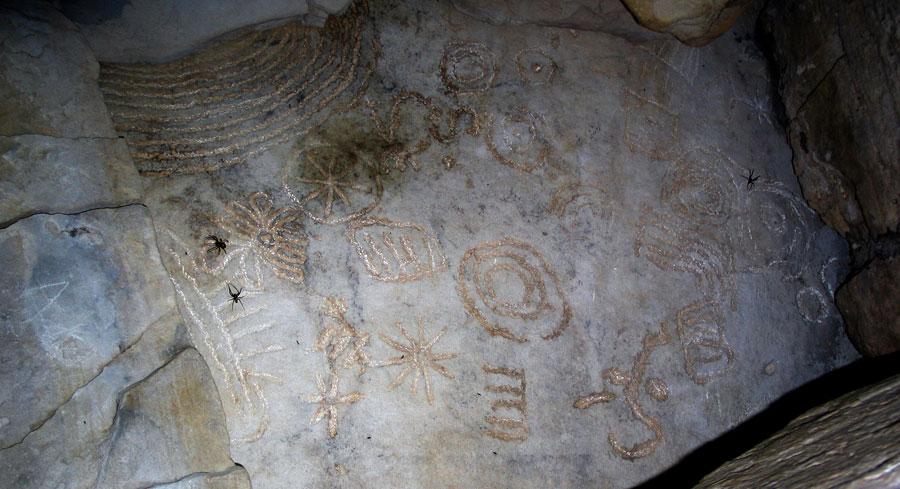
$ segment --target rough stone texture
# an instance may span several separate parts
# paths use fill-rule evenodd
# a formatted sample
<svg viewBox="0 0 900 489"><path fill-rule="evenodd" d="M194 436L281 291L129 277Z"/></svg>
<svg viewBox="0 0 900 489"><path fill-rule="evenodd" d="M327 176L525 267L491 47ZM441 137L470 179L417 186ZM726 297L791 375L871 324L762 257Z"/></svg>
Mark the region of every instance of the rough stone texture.
<svg viewBox="0 0 900 489"><path fill-rule="evenodd" d="M695 488L726 488L730 489L795 487L881 489L900 487L900 443L900 375L888 380L859 390L811 410L794 420L784 429L739 457L727 463L704 478Z"/></svg>
<svg viewBox="0 0 900 489"><path fill-rule="evenodd" d="M350 10L322 31L289 31L291 41L270 45L271 64L222 65L222 58L234 59L229 42L195 53L180 66L102 67L101 83L114 116L141 168L162 256L193 344L208 364L225 410L234 459L247 469L255 487L629 487L659 472L689 451L761 409L780 394L856 357L831 297L847 268L846 244L803 203L789 164L789 150L773 119L764 59L748 40L751 23L699 50L669 39L637 45L603 33L530 25L493 25L477 22L436 1L382 3ZM328 117L305 117L319 109Z"/></svg>
<svg viewBox="0 0 900 489"><path fill-rule="evenodd" d="M24 2L12 8L6 4L0 6L0 97L0 136L35 134L65 138L96 137L116 137L97 85L98 63L75 25L44 2Z"/></svg>
<svg viewBox="0 0 900 489"><path fill-rule="evenodd" d="M211 474L195 474L173 483L154 486L155 488L164 489L251 489L251 483L248 472L242 467L235 465L226 471L221 473Z"/></svg>
<svg viewBox="0 0 900 489"><path fill-rule="evenodd" d="M663 40L665 36L649 31L638 24L620 0L506 0L502 1L490 0L452 0L452 4L456 10L481 21L496 25L518 25L531 24L552 27L559 27L603 32L623 38L635 43L641 43L653 40ZM452 28L454 19L451 12L447 14Z"/></svg>
<svg viewBox="0 0 900 489"><path fill-rule="evenodd" d="M899 229L900 220L900 143L896 136L900 121L900 19L900 3L871 0L851 2L806 0L795 0L786 2L769 2L760 20L779 71L779 87L790 123L788 128L795 170L805 197L827 224L851 240L860 241Z"/></svg>
<svg viewBox="0 0 900 489"><path fill-rule="evenodd" d="M59 406L71 397L72 393L99 373L102 367L136 341L147 327L174 306L170 284L160 265L152 223L146 207L130 206L111 210L98 210L75 215L38 215L23 219L0 232L0 303L4 304L0 340L3 345L0 378L5 387L0 394L0 415L6 422L0 433L0 447L10 447L48 419Z"/></svg>
<svg viewBox="0 0 900 489"><path fill-rule="evenodd" d="M186 3L178 0L122 0L110 2L58 2L60 9L79 26L99 61L128 63L165 61L185 55L211 40L239 29L257 29L270 27L299 17L309 24L320 25L328 14L339 13L347 7L349 0L319 0L241 1L197 0Z"/></svg>
<svg viewBox="0 0 900 489"><path fill-rule="evenodd" d="M108 441L115 427L118 395L131 385L150 375L188 345L187 331L175 308L147 328L137 342L106 365L102 371L88 383L75 391L70 400L60 406L47 421L28 434L21 443L0 451L0 486L24 488L64 487L75 489L94 487L104 460L108 459L109 449Z"/></svg>
<svg viewBox="0 0 900 489"><path fill-rule="evenodd" d="M42 212L71 213L99 207L114 207L139 201L143 188L123 138L108 138L63 139L39 135L25 135L13 137L0 137L0 193L4 194L0 202L0 223L8 223L22 217Z"/></svg>
<svg viewBox="0 0 900 489"><path fill-rule="evenodd" d="M642 26L652 30L671 34L689 46L703 46L725 33L737 20L752 0L621 0Z"/></svg>
<svg viewBox="0 0 900 489"><path fill-rule="evenodd" d="M900 351L900 284L900 256L895 258L874 260L870 265L839 288L836 295L836 302L842 313L847 325L848 336L858 351L868 356L884 355Z"/></svg>
<svg viewBox="0 0 900 489"><path fill-rule="evenodd" d="M211 473L222 472L234 466L229 454L229 439L220 402L208 369L202 357L193 349L186 349L163 367L129 389L122 395L108 440L108 451L101 467L98 487L142 488L148 487L161 481L176 481L196 472Z"/></svg>
<svg viewBox="0 0 900 489"><path fill-rule="evenodd" d="M117 206L137 202L144 190L123 141L117 137L97 86L98 64L75 27L59 13L47 6L20 6L15 9L0 6L0 100L0 201L0 225L6 225L17 219L40 212L69 213L101 207Z"/></svg>

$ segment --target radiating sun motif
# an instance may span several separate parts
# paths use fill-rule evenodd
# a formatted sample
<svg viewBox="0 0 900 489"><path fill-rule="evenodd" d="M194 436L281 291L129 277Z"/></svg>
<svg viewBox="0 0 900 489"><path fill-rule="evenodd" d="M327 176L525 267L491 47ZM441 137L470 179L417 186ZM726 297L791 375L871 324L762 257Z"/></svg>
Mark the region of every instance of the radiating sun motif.
<svg viewBox="0 0 900 489"><path fill-rule="evenodd" d="M306 151L302 160L299 153L295 153L295 160L298 164L288 168L288 173L283 176L283 187L290 197L310 219L323 224L338 224L357 218L368 212L379 203L382 193L381 180L372 167L363 163L360 155L347 153L333 146L321 146Z"/></svg>
<svg viewBox="0 0 900 489"><path fill-rule="evenodd" d="M327 417L329 418L328 423L329 436L333 438L337 435L337 404L352 404L364 399L364 394L355 391L343 395L339 394L339 380L338 373L335 369L331 374L329 385L326 386L325 382L319 374L316 375L316 381L318 392L317 394L301 396L303 400L308 403L316 403L321 404L311 419L311 423L316 423Z"/></svg>
<svg viewBox="0 0 900 489"><path fill-rule="evenodd" d="M418 320L418 341L410 335L400 322L395 323L403 335L409 342L409 346L401 344L380 333L380 338L398 351L402 352L401 356L388 359L380 363L381 366L388 366L408 364L387 388L392 389L400 385L411 372L415 371L412 387L412 392L417 393L419 375L423 377L425 385L426 394L429 404L434 404L434 397L431 382L427 373L427 366L448 378L454 378L453 374L445 367L435 362L455 358L458 353L435 353L431 351L434 346L446 332L446 327L431 340L426 343L422 318Z"/></svg>

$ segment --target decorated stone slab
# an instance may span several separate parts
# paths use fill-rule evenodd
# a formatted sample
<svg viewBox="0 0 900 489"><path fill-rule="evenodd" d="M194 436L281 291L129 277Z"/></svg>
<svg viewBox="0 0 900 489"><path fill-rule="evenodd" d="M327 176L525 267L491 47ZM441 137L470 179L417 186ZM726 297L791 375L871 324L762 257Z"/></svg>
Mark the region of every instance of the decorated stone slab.
<svg viewBox="0 0 900 489"><path fill-rule="evenodd" d="M831 296L847 267L843 242L803 203L790 167L790 153L772 110L765 62L740 30L698 50L668 40L635 46L603 34L553 28L483 25L435 1L356 6L317 29L292 25L233 37L183 60L161 65L103 65L100 83L114 121L142 174L162 256L193 343L209 366L226 414L233 459L245 467L255 487L629 487L660 472L694 449L762 409L782 393L855 358Z"/></svg>

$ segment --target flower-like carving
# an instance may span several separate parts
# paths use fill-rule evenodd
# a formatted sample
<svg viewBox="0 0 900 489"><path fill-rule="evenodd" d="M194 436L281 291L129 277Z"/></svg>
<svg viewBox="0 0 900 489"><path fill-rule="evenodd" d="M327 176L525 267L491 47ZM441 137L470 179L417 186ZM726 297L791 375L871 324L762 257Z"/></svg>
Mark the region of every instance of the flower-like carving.
<svg viewBox="0 0 900 489"><path fill-rule="evenodd" d="M305 162L300 160L300 153L295 154L294 158L298 164L290 166L283 178L283 186L288 195L309 218L321 224L339 224L359 217L367 213L379 203L382 195L381 179L373 165L364 163L360 154L348 153L334 146L321 146L304 151Z"/></svg>
<svg viewBox="0 0 900 489"><path fill-rule="evenodd" d="M295 283L302 283L304 276L302 266L307 260L306 249L310 241L302 231L301 216L295 208L274 209L272 199L264 192L257 192L248 196L247 204L236 201L229 201L226 206L226 216L215 220L219 226L230 233L229 237L237 252L230 253L221 266L225 266L229 260L237 257L241 264L242 273L246 275L246 258L251 256L257 276L256 282L245 277L245 282L259 285L260 262L269 267L277 276Z"/></svg>
<svg viewBox="0 0 900 489"><path fill-rule="evenodd" d="M339 394L339 379L337 371L333 371L328 384L325 381L318 373L316 376L316 382L318 393L311 395L305 395L301 397L304 402L321 404L311 419L311 424L316 423L327 417L328 419L328 429L329 435L332 439L337 435L338 419L337 406L340 404L352 404L358 402L364 398L364 394L355 391L345 394Z"/></svg>

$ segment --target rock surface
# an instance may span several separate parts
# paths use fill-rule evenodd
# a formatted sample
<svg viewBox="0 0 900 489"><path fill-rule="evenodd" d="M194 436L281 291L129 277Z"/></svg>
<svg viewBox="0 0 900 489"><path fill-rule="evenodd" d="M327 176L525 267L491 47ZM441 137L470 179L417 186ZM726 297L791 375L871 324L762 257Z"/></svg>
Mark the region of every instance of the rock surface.
<svg viewBox="0 0 900 489"><path fill-rule="evenodd" d="M176 481L196 473L221 473L235 466L229 456L229 439L220 402L208 369L202 357L192 348L180 353L164 366L123 393L107 440L106 453L97 482L100 487L140 488L149 487L161 481Z"/></svg>
<svg viewBox="0 0 900 489"><path fill-rule="evenodd" d="M794 155L793 163L805 197L828 225L855 242L898 230L900 221L900 143L895 136L900 120L900 39L896 34L900 21L900 6L895 2L866 1L850 2L806 0L794 0L787 2L770 2L763 11L760 21L779 69L779 87L789 120L789 135Z"/></svg>
<svg viewBox="0 0 900 489"><path fill-rule="evenodd" d="M118 206L138 202L144 190L123 141L117 138L97 84L98 65L82 37L68 20L49 6L40 6L0 7L0 96L4 102L0 106L0 196L0 224L8 224L20 218L40 212L71 213L101 207Z"/></svg>
<svg viewBox="0 0 900 489"><path fill-rule="evenodd" d="M789 166L788 149L774 124L764 59L748 40L751 24L698 50L668 39L635 46L608 34L534 25L498 26L460 18L445 4L423 1L354 6L319 30L294 25L236 37L168 65L103 65L99 81L115 121L141 171L145 204L78 214L27 217L3 229L3 334L12 337L1 364L12 380L35 371L40 375L1 405L0 433L13 442L0 451L0 485L29 488L147 487L208 488L262 487L631 487L765 406L780 394L856 357L831 297L848 266L845 243L805 206ZM42 329L65 329L55 336L84 369L75 372L34 339ZM134 322L128 310L105 313L116 291L134 290L127 304L153 304ZM112 319L126 332L87 343L84 330ZM50 267L41 258L65 253L64 266ZM105 355L80 361L99 347ZM222 441L227 427L231 457Z"/></svg>
<svg viewBox="0 0 900 489"><path fill-rule="evenodd" d="M141 206L131 206L119 209L92 211L76 215L38 215L23 219L0 231L0 302L4 304L0 342L4 345L0 374L5 389L0 393L0 414L7 422L0 432L0 447L8 447L21 441L28 432L39 426L80 387L92 379L106 364L136 341L146 328L174 306L169 280L161 268L152 223L147 209Z"/></svg>
<svg viewBox="0 0 900 489"><path fill-rule="evenodd" d="M897 468L897 461L900 456L900 413L900 375L888 380L859 390L827 403L800 416L772 437L708 475L697 485L697 489L727 488L732 489L780 487L855 488L889 488L900 487L900 472Z"/></svg>
<svg viewBox="0 0 900 489"><path fill-rule="evenodd" d="M245 2L241 1L197 0L187 3L176 0L132 0L109 2L57 2L61 11L76 23L99 61L127 63L167 61L187 54L211 40L239 29L256 29L265 28L294 19L305 19L308 24L320 25L327 15L341 12L348 6L350 0L289 0Z"/></svg>
<svg viewBox="0 0 900 489"><path fill-rule="evenodd" d="M841 287L836 293L836 301L846 322L848 335L858 351L867 356L880 356L900 351L900 284L900 258L896 257L889 259L877 259Z"/></svg>
<svg viewBox="0 0 900 489"><path fill-rule="evenodd" d="M621 0L643 27L659 32L671 34L689 46L703 46L725 33L737 20L752 0Z"/></svg>
<svg viewBox="0 0 900 489"><path fill-rule="evenodd" d="M259 487L399 486L428 487L454 480L460 486L633 486L766 405L779 394L855 357L831 298L847 267L846 246L803 202L789 166L789 151L773 122L764 59L745 39L752 25L698 50L671 40L634 45L606 34L534 25L492 25L465 19L439 2L400 3L352 9L321 31L296 30L253 34L253 39L292 39L269 47L272 65L226 66L238 37L170 65L144 66L139 74L122 65L103 65L100 80L115 120L141 169L163 261L171 277L192 342L210 367L226 414L233 455Z"/></svg>

